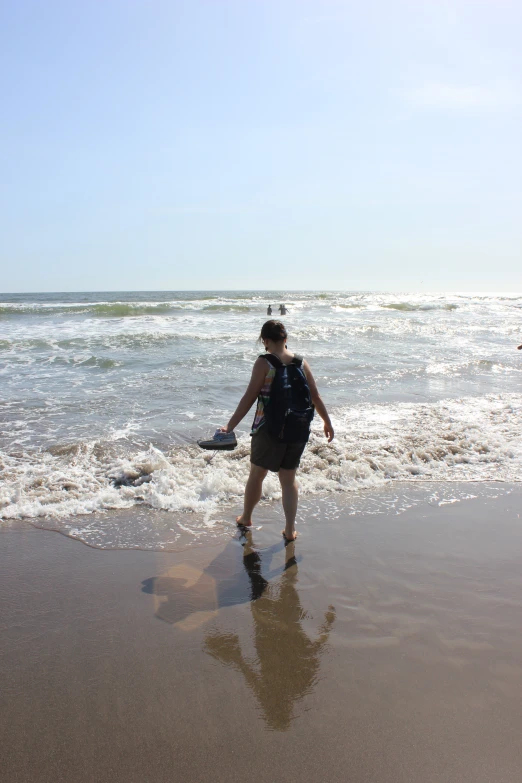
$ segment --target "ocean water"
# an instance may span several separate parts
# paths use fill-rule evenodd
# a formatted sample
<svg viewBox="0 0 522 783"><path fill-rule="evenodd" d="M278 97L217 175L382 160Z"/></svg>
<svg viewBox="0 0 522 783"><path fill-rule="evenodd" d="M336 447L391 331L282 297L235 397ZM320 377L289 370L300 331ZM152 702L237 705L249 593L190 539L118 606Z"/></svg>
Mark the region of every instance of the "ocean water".
<svg viewBox="0 0 522 783"><path fill-rule="evenodd" d="M502 492L502 485L522 481L522 353L515 349L522 340L522 294L392 294L363 292L216 292L211 291L0 295L0 525L27 518L34 524L56 528L96 546L175 548L222 538L229 533L232 510L238 507L248 471L251 412L237 429L239 448L230 453L203 452L194 442L228 421L248 382L253 361L261 350L256 341L269 304L286 303L289 348L307 357L336 428L336 439L327 446L318 417L300 470L301 519L334 512L340 502L348 513L398 511L419 502L451 502L482 493ZM270 475L265 484L265 502L279 498L278 478Z"/></svg>

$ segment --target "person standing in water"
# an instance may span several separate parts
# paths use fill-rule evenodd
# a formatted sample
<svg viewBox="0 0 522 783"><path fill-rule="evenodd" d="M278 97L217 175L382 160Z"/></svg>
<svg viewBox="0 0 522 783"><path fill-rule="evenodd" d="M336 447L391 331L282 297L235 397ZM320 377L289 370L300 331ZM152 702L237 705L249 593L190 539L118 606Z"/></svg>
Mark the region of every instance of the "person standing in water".
<svg viewBox="0 0 522 783"><path fill-rule="evenodd" d="M249 528L252 524L252 512L261 498L263 481L269 471L277 473L282 488L282 502L286 523L283 535L288 541L296 538L295 523L298 501L298 490L296 482L296 472L307 442L291 443L284 443L266 430L264 409L270 398L271 385L276 373L276 369L265 356L259 356L254 364L250 382L234 413L226 426L221 428L221 432L232 432L249 411L256 398L258 402L252 430L251 461L250 473L245 489L243 513L235 520L239 526ZM265 323L261 330L260 338L268 354L275 356L284 365L292 365L295 355L287 350L287 331L280 321L270 320ZM330 443L334 437L334 430L329 416L318 390L308 362L303 359L302 366L309 388L312 401L324 424L324 433Z"/></svg>
<svg viewBox="0 0 522 783"><path fill-rule="evenodd" d="M272 315L272 311L271 304L269 304L267 310L267 315Z"/></svg>
<svg viewBox="0 0 522 783"><path fill-rule="evenodd" d="M280 304L279 309L281 315L285 315L287 313L287 309L285 305L286 304Z"/></svg>

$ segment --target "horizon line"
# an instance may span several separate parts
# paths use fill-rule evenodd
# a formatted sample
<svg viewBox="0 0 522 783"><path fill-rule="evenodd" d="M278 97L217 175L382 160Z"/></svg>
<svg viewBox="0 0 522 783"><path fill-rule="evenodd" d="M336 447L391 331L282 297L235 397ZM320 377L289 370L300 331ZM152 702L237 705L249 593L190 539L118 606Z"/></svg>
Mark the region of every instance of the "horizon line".
<svg viewBox="0 0 522 783"><path fill-rule="evenodd" d="M36 291L10 291L0 292L0 296L19 295L33 295L52 294L56 295L69 294L98 294L105 293L110 294L119 293L123 294L144 293L225 293L229 292L258 293L370 293L395 294L442 294L475 295L483 294L516 296L522 294L522 289L517 291L495 290L468 290L447 288L443 289L428 289L424 290L412 289L366 288L302 288L296 289L284 288L280 289L230 288L167 288L163 289L93 289L52 291L54 290Z"/></svg>

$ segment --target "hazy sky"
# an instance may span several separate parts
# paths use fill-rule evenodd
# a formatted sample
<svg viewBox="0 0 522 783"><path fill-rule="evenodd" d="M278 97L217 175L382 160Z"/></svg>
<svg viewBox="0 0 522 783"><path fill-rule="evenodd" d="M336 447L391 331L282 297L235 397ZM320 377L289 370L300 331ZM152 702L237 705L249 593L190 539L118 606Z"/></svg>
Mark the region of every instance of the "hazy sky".
<svg viewBox="0 0 522 783"><path fill-rule="evenodd" d="M381 0L377 2L289 0L0 0L1 292L40 291L268 288L522 291L522 2L516 1Z"/></svg>

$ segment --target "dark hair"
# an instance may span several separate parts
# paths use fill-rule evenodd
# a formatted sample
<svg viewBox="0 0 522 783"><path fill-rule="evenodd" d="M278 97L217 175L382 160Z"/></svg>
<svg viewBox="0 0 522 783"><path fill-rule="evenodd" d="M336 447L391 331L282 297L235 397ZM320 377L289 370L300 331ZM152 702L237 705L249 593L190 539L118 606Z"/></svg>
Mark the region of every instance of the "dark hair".
<svg viewBox="0 0 522 783"><path fill-rule="evenodd" d="M263 324L260 335L260 340L269 339L275 342L283 341L287 339L287 332L282 322L274 320L269 320Z"/></svg>

